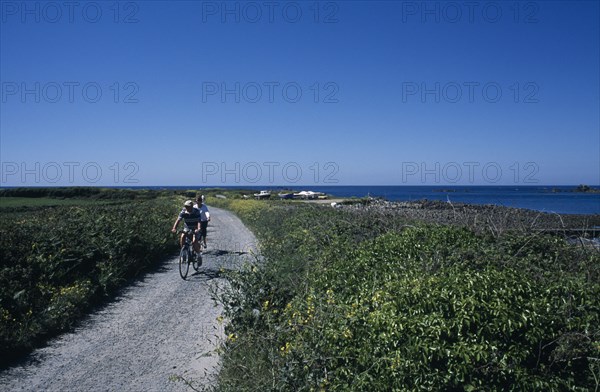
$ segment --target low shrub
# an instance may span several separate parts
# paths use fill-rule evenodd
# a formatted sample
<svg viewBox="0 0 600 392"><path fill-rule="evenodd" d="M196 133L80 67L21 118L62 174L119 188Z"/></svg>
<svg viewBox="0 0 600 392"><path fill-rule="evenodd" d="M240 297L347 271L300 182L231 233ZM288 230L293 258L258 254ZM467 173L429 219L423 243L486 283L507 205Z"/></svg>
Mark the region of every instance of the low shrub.
<svg viewBox="0 0 600 392"><path fill-rule="evenodd" d="M111 295L129 279L146 269L177 248L176 238L169 232L180 204L169 198L112 205L93 205L39 209L5 215L0 223L0 350L2 361L8 361L30 349L48 336L71 327L91 305Z"/></svg>
<svg viewBox="0 0 600 392"><path fill-rule="evenodd" d="M230 289L221 296L225 311L227 340L223 348L223 364L219 379L219 388L226 391L275 390L411 391L424 390L497 390L532 391L593 390L598 388L600 377L600 284L598 277L600 258L596 250L573 247L556 236L510 232L496 236L451 226L416 225L377 214L361 214L311 206L278 205L238 200L236 210L255 227L260 240L264 262L230 274Z"/></svg>

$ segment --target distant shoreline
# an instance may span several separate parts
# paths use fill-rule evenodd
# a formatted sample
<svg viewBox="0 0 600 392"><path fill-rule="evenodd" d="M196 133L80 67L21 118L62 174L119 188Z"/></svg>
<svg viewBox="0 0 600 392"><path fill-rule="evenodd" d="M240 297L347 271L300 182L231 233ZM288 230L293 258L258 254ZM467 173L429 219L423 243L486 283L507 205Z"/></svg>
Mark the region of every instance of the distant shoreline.
<svg viewBox="0 0 600 392"><path fill-rule="evenodd" d="M104 187L104 189L141 191L145 190L197 192L209 194L218 193L221 189L225 193L253 194L262 190L270 190L272 199L278 198L277 193L296 192L307 190L326 193L330 198L349 199L359 199L367 197L376 197L395 202L440 201L456 204L468 204L477 206L492 205L568 215L593 215L600 214L600 187L592 186L539 186L535 185L517 186L492 186L488 185L470 186L459 185L455 186L440 185L414 186L407 185L393 186L345 186L341 185L285 186L245 186L237 185L216 187L196 186L156 186ZM99 189L103 187L0 187L0 196L9 196L15 193L32 193L46 188L54 192L61 189L80 189L82 193L94 192L94 188Z"/></svg>
<svg viewBox="0 0 600 392"><path fill-rule="evenodd" d="M510 230L532 229L543 231L560 231L569 232L586 230L584 231L593 232L595 237L600 235L600 214L564 214L548 213L526 209L493 205L482 205L462 203L452 203L425 200L406 202L390 201L378 198L373 198L362 203L356 200L345 200L337 203L333 207L351 211L398 215L408 218L438 224L464 224L470 226L495 226L499 229ZM314 201L318 203L323 201Z"/></svg>

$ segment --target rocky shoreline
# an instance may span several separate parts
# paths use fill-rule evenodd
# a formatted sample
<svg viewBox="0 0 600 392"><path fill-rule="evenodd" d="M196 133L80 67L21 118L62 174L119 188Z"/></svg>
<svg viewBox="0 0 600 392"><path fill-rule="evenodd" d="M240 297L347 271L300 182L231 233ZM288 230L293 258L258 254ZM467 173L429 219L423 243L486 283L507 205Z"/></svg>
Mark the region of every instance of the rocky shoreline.
<svg viewBox="0 0 600 392"><path fill-rule="evenodd" d="M403 217L410 221L418 221L439 224L456 224L470 227L478 230L485 229L499 232L509 230L563 232L568 235L580 233L584 236L598 237L600 233L600 214L590 215L579 215L547 213L531 210L493 205L483 205L424 200L405 202L395 202L380 198L368 198L357 200L348 200L332 205L336 208L370 214L392 214L396 216Z"/></svg>

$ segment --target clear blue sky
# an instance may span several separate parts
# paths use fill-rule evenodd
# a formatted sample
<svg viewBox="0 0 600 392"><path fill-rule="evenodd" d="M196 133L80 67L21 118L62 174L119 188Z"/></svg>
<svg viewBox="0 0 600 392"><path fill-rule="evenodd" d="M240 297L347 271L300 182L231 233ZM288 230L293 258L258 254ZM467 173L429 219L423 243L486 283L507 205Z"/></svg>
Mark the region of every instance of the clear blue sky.
<svg viewBox="0 0 600 392"><path fill-rule="evenodd" d="M82 2L69 6L62 2L2 1L0 61L2 92L0 120L1 186L64 185L203 185L291 184L396 185L475 184L600 185L600 9L598 1L478 2L345 1L331 2L214 2L192 1Z"/></svg>

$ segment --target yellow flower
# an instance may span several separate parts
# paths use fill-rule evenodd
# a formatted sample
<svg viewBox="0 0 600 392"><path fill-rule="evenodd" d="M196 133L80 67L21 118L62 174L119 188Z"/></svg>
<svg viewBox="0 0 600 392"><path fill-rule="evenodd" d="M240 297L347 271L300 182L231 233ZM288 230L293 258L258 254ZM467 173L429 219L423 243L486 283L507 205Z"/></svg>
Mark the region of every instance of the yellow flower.
<svg viewBox="0 0 600 392"><path fill-rule="evenodd" d="M280 347L280 350L283 356L288 355L291 350L292 346L290 342L286 342L285 345Z"/></svg>

